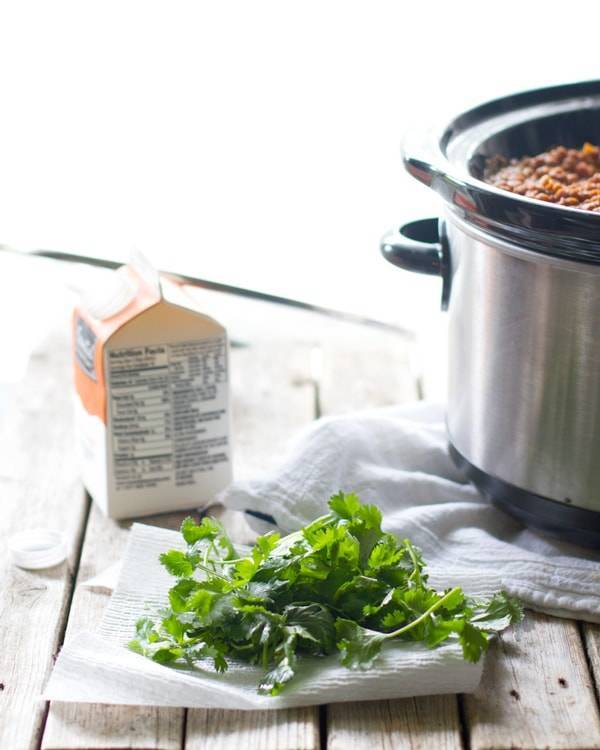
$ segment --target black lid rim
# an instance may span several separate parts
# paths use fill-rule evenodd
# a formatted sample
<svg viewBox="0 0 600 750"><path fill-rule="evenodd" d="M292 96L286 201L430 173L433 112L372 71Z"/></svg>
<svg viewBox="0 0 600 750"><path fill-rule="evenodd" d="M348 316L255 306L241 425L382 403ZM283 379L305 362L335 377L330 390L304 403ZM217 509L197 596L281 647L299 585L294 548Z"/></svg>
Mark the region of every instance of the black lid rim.
<svg viewBox="0 0 600 750"><path fill-rule="evenodd" d="M528 108L540 104L547 104L584 96L596 96L600 94L600 78L584 81L566 83L517 92L485 102L460 114L444 127L439 139L440 148L444 151L449 142L459 131L463 131L484 120L505 113Z"/></svg>
<svg viewBox="0 0 600 750"><path fill-rule="evenodd" d="M600 79L542 88L515 94L484 103L456 117L432 138L423 150L411 153L410 148L403 148L403 164L411 175L437 192L445 200L448 209L464 220L500 239L508 241L536 252L592 265L600 265L600 213L544 202L502 190L469 174L466 169L459 170L447 159L446 152L452 139L476 125L501 114L522 110L541 104L554 104L561 101L584 96L600 96Z"/></svg>

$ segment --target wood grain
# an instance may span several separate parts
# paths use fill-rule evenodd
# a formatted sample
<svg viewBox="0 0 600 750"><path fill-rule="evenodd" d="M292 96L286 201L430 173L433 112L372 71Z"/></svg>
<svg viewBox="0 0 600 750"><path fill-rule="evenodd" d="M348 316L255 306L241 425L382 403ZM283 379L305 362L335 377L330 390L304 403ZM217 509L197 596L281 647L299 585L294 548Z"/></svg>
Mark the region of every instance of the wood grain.
<svg viewBox="0 0 600 750"><path fill-rule="evenodd" d="M586 650L589 664L594 679L597 699L600 705L600 624L586 623L581 623L580 627Z"/></svg>
<svg viewBox="0 0 600 750"><path fill-rule="evenodd" d="M285 452L290 440L299 428L310 422L314 417L314 385L310 377L310 345L302 341L286 342L276 337L270 340L260 337L248 339L248 336L257 336L257 332L248 327L252 318L249 313L241 328L246 334L243 345L232 348L231 386L232 390L234 481L255 477L275 466ZM222 521L233 539L240 544L251 544L262 527L260 521L254 520L252 529L248 523L245 514L214 505L207 512ZM245 311L248 304L242 305L236 300L238 315ZM229 336L235 336L237 329L230 314L229 320L233 327Z"/></svg>
<svg viewBox="0 0 600 750"><path fill-rule="evenodd" d="M0 654L0 748L20 750L37 747L45 713L45 705L39 698L62 634L72 587L72 576L77 563L87 506L79 481L74 459L67 348L63 339L54 337L32 356L27 375L8 414L4 417L0 439L0 493L2 500L2 514L0 522L0 641L3 645ZM62 531L69 550L68 561L48 570L30 571L15 567L10 561L7 548L8 539L12 534L36 527L48 527Z"/></svg>
<svg viewBox="0 0 600 750"><path fill-rule="evenodd" d="M103 749L142 748L150 750L179 750L183 742L184 709L116 706L72 703L51 703L42 744L43 750L75 750L81 748L92 750ZM117 522L105 517L93 504L84 540L77 584L96 575L120 558L124 550L130 523ZM96 630L108 599L108 593L77 586L70 611L66 639L81 630ZM144 523L151 523L170 528L178 528L186 513L177 513L144 518Z"/></svg>
<svg viewBox="0 0 600 750"><path fill-rule="evenodd" d="M254 475L274 465L291 436L301 427L312 420L314 415L314 393L309 380L309 356L307 347L297 343L261 340L242 348L235 348L232 353L232 380L234 396L235 476L241 478ZM319 715L317 707L279 711L221 711L197 709L188 710L185 750L316 750L319 746ZM233 530L239 542L249 542L254 535L239 512L229 511L220 515L229 530Z"/></svg>
<svg viewBox="0 0 600 750"><path fill-rule="evenodd" d="M595 695L576 623L527 611L525 619L520 625L505 632L492 647L487 659L482 682L477 692L465 699L466 715L470 729L472 750L508 750L515 748L534 750L549 748L556 750L600 749L600 719Z"/></svg>
<svg viewBox="0 0 600 750"><path fill-rule="evenodd" d="M72 577L81 558L77 582L98 573L122 554L128 526L107 520L93 506L81 548L87 508L74 465L69 401L68 350L63 336L35 355L25 384L0 432L0 487L4 511L0 527L0 640L12 646L0 654L0 749L25 750L38 747L45 717L44 703L37 702L63 631L70 601ZM461 749L463 731L472 750L600 749L600 722L597 699L582 643L583 636L592 673L600 681L600 627L529 614L523 625L499 639L488 656L484 678L477 693L463 698L466 727L462 727L455 695L335 705L320 709L329 750L417 748ZM410 369L411 342L398 334L328 320L267 305L218 296L223 313L217 312L238 344L232 354L236 478L248 478L276 464L292 434L315 417L412 400L417 395ZM318 707L280 711L212 711L66 704L51 705L41 747L46 750L147 748L157 750L186 747L190 750L316 750L321 747ZM68 563L41 573L24 571L8 565L5 539L16 530L49 524L63 529L71 547ZM80 628L94 628L106 603L106 595L76 587L66 637ZM222 516L243 542L255 536L243 514L227 510ZM143 520L176 528L182 514Z"/></svg>
<svg viewBox="0 0 600 750"><path fill-rule="evenodd" d="M336 335L323 337L313 354L314 375L319 384L320 411L325 416L345 413L357 410L393 405L418 398L416 382L411 370L413 346L405 337L392 332L368 329L364 327L339 325L336 329Z"/></svg>
<svg viewBox="0 0 600 750"><path fill-rule="evenodd" d="M284 436L286 419L296 424L303 423L312 417L312 396L304 385L297 386L302 366L307 367L300 348L284 350L257 346L258 352L244 347L232 351L232 388L234 395L234 434L241 437L235 446L236 474L243 475L247 465L254 462L258 470L267 464L275 445L280 446ZM44 750L69 750L77 748L148 748L169 750L182 747L184 710L162 708L109 706L77 704L55 704L50 709L42 746ZM91 577L119 558L125 545L128 526L107 519L93 506L83 548L79 581ZM106 595L78 587L74 598L67 637L79 629L95 629L106 603ZM316 711L302 710L290 725L296 727L296 736L314 735L318 719ZM282 731L281 719L257 718L257 725L272 736L279 736ZM177 529L184 514L172 514L143 520ZM246 744L245 734L251 714L240 716L239 741ZM281 362L283 380L270 379L273 363ZM194 742L194 712L190 712L190 723L187 734L189 744ZM230 513L230 522L235 518L239 532L245 525L242 514ZM233 712L229 722L234 725L237 712ZM265 389L268 382L274 383L270 390ZM212 743L211 737L204 732L203 736ZM287 409L280 409L283 402Z"/></svg>
<svg viewBox="0 0 600 750"><path fill-rule="evenodd" d="M312 707L271 711L189 710L188 715L186 749L201 750L303 750L308 748L317 750L319 746L319 729L316 710Z"/></svg>
<svg viewBox="0 0 600 750"><path fill-rule="evenodd" d="M410 401L418 398L416 384L410 373L409 362L411 350L403 338L390 333L364 330L355 331L350 341L347 336L323 343L323 370L320 382L320 401L323 414L343 413L355 409L377 407ZM375 701L327 706L327 745L330 750L396 748L409 748L419 750L461 748L458 704L455 696L434 696L388 701Z"/></svg>
<svg viewBox="0 0 600 750"><path fill-rule="evenodd" d="M268 341L255 341L231 351L231 384L233 401L234 480L242 480L257 476L276 465L285 451L289 442L298 430L312 420L314 415L314 394L309 377L310 357L310 346L298 342Z"/></svg>
<svg viewBox="0 0 600 750"><path fill-rule="evenodd" d="M430 696L395 700L340 704L334 704L327 707L327 750L363 749L376 750L458 750L462 747L459 721L455 696Z"/></svg>

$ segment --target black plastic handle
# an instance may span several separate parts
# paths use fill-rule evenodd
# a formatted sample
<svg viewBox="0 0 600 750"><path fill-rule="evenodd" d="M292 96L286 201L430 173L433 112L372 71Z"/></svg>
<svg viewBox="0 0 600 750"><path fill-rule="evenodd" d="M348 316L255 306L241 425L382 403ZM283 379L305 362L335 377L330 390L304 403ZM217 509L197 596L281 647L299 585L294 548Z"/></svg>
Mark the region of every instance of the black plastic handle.
<svg viewBox="0 0 600 750"><path fill-rule="evenodd" d="M450 257L445 236L443 224L438 218L427 218L409 222L387 233L381 240L380 249L384 258L394 265L406 270L431 275L440 275L443 281L441 310L447 310L450 292Z"/></svg>

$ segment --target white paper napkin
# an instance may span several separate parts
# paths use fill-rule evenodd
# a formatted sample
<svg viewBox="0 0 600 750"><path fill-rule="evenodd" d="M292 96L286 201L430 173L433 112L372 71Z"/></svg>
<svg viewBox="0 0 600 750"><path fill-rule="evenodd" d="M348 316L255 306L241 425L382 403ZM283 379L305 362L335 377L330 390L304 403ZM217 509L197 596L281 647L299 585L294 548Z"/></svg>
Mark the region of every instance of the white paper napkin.
<svg viewBox="0 0 600 750"><path fill-rule="evenodd" d="M524 527L481 497L473 485L467 483L449 458L443 406L419 401L410 405L372 410L319 420L300 435L287 459L272 472L254 480L234 483L219 498L226 506L270 516L284 532L294 531L325 512L328 497L339 490L358 493L364 502L375 503L383 510L384 529L409 538L422 549L432 572L438 577L447 571L475 582L490 575L500 579L501 586L533 608L553 615L600 622L600 553L552 540Z"/></svg>
<svg viewBox="0 0 600 750"><path fill-rule="evenodd" d="M255 691L264 670L243 664L233 664L225 675L216 675L208 662L203 670L175 669L157 664L126 649L125 644L133 637L135 621L141 616L153 614L166 603L167 591L174 581L158 562L159 554L169 548L183 548L179 533L136 523L131 531L119 578L98 633L81 632L68 640L59 655L43 697L50 700L138 705L229 708L234 709L271 709L325 703L475 691L481 676L483 661L473 664L465 662L459 644L449 643L430 651L419 644L401 643L388 645L373 669L365 671L349 670L340 665L336 655L327 658L303 660L299 675L281 695L276 697L261 696ZM465 584L473 584L468 593L483 594L498 586L498 580L488 576L467 576Z"/></svg>
<svg viewBox="0 0 600 750"><path fill-rule="evenodd" d="M121 561L117 561L96 575L81 583L82 587L97 591L111 592L116 588L122 565Z"/></svg>

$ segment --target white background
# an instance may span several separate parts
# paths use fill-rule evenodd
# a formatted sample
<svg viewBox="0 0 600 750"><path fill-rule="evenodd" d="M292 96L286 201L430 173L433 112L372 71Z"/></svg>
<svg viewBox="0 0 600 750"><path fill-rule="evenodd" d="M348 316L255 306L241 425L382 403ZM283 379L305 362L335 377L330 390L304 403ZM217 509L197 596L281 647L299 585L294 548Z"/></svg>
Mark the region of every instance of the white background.
<svg viewBox="0 0 600 750"><path fill-rule="evenodd" d="M488 98L528 87L600 76L597 38L600 7L597 2L476 2L309 0L168 1L32 2L21 0L0 4L0 242L67 249L125 259L133 246L147 253L158 266L398 321L430 338L441 324L438 281L399 272L380 259L377 245L383 232L403 219L439 211L435 196L403 174L398 149L404 130L447 121L451 115ZM4 277L1 282L2 313L26 292Z"/></svg>

